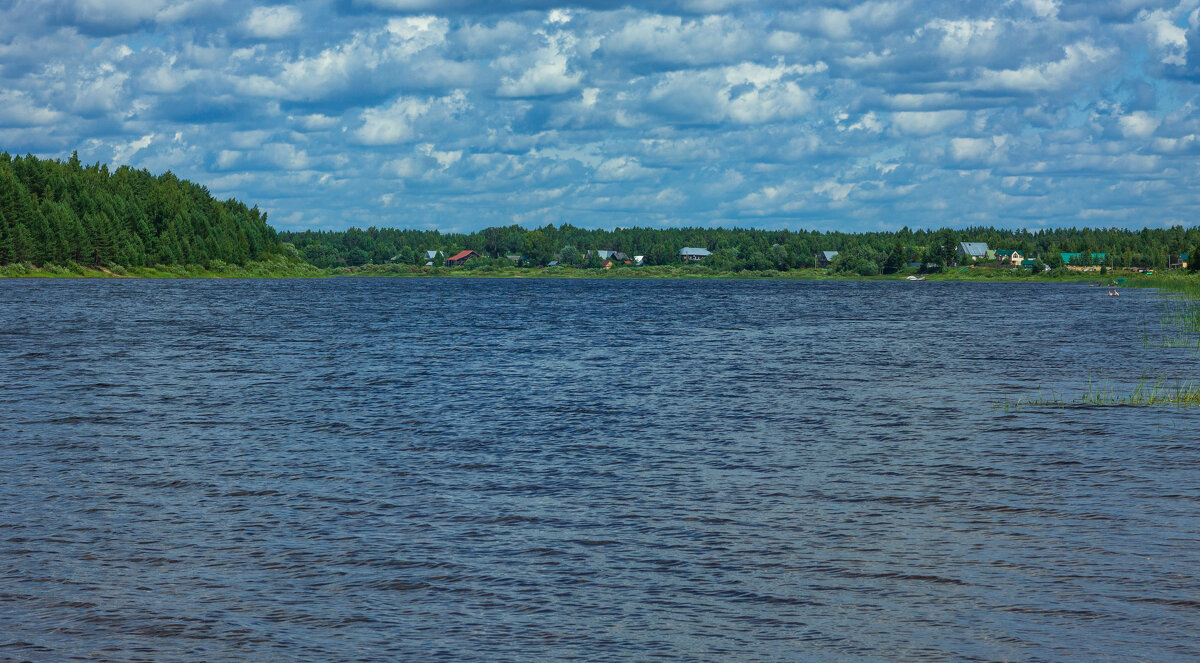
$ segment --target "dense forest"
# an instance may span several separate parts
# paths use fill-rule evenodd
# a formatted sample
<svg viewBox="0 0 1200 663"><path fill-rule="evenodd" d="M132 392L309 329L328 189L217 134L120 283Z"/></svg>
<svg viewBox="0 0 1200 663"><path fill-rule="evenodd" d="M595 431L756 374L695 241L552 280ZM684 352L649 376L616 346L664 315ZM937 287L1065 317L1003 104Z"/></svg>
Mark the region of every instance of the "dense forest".
<svg viewBox="0 0 1200 663"><path fill-rule="evenodd" d="M106 165L82 165L75 153L68 161L38 159L34 156L16 157L0 152L0 265L15 263L135 267L159 264L208 264L217 261L239 265L285 253L275 231L266 223L266 214L235 200L218 201L202 186L178 178L170 172L157 176L122 165L111 173Z"/></svg>
<svg viewBox="0 0 1200 663"><path fill-rule="evenodd" d="M556 260L566 264L587 264L590 250L612 250L645 257L646 265L678 264L682 247L706 248L713 254L702 263L723 270L785 270L815 266L817 252L839 251L833 269L866 275L895 272L914 262L936 269L956 263L958 242L986 242L991 249L1016 250L1051 267L1061 266L1060 253L1106 254L1103 262L1110 267L1164 268L1181 254L1200 253L1200 229L1180 227L1136 230L1094 229L1003 230L989 227L862 233L707 228L587 230L566 224L529 230L518 226L489 228L469 234L446 234L430 231L369 228L365 230L285 232L279 235L317 268L392 263L422 265L427 262L426 251L439 251L444 258L466 248L480 253L484 262L519 255L523 265L540 266Z"/></svg>

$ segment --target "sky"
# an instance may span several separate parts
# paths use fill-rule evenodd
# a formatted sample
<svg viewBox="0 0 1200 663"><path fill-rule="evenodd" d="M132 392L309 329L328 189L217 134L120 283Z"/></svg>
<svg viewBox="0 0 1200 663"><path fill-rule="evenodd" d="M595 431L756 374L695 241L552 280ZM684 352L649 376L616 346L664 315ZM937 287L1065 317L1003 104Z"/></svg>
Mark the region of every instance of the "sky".
<svg viewBox="0 0 1200 663"><path fill-rule="evenodd" d="M270 225L283 230L391 227L469 231L496 225L571 224L587 228L709 226L863 231L988 225L1017 228L1194 226L1200 206L1200 0L896 0L803 2L775 0L645 0L632 5L604 0L309 0L280 4L225 0L0 0L0 151L65 159L75 149L83 160L175 173L266 211Z"/></svg>

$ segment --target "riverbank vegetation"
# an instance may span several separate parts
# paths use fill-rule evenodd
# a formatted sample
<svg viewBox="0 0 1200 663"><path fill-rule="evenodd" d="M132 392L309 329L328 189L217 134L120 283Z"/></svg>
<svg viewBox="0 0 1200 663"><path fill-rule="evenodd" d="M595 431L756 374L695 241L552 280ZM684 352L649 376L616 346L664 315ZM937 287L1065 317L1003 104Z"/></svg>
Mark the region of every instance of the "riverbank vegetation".
<svg viewBox="0 0 1200 663"><path fill-rule="evenodd" d="M1132 270L1160 272L1190 254L1200 256L1200 228L1007 230L988 227L863 233L713 228L652 228L584 229L565 223L529 229L514 225L463 233L383 228L276 233L260 210L233 199L218 201L206 188L168 173L157 175L123 166L112 171L104 164L85 165L74 155L62 161L0 153L0 276L268 277L273 276L456 276L594 278L704 278L829 279L894 278L917 273L929 280L1108 280L1118 277L1134 278ZM984 243L1001 252L1019 251L1031 264L1012 266L959 256L960 242ZM1063 254L1078 254L1077 263L1090 266L1102 254L1096 273L1080 274L1064 268ZM444 259L466 249L479 254L462 265L443 266ZM709 255L696 262L684 261L680 252L684 247L704 248Z"/></svg>
<svg viewBox="0 0 1200 663"><path fill-rule="evenodd" d="M710 228L624 228L612 230L578 228L567 223L528 229L516 226L489 228L471 233L443 233L431 230L375 228L328 231L280 232L280 239L295 246L299 255L314 266L328 268L386 264L424 265L469 249L481 255L471 262L508 261L518 266L535 268L554 263L600 268L602 260L587 261L598 251L615 251L630 257L641 256L644 266L680 265L680 250L685 247L705 248L712 254L700 263L717 271L787 271L817 267L819 252L838 252L829 269L831 273L871 276L900 273L912 265L921 265L921 271L941 272L962 260L957 254L960 242L981 242L995 249L1015 251L1050 268L1062 267L1062 253L1077 253L1083 256L1105 255L1097 266L1107 269L1137 268L1162 271L1183 255L1200 251L1200 228L1118 229L1089 229L1007 230L987 227L864 233Z"/></svg>
<svg viewBox="0 0 1200 663"><path fill-rule="evenodd" d="M996 404L1006 414L1016 413L1023 409L1036 408L1106 407L1121 406L1157 406L1200 407L1200 385L1193 382L1180 382L1169 384L1165 378L1150 379L1143 376L1128 394L1109 385L1091 385L1078 397L1067 399L1058 394L1046 396L1040 392L1035 396L1013 399L1007 398Z"/></svg>

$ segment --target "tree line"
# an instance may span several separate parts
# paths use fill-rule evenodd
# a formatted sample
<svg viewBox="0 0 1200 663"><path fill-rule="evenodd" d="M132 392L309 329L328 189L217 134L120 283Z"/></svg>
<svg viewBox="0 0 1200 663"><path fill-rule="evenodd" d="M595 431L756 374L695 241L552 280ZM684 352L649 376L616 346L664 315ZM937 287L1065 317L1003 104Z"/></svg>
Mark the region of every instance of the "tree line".
<svg viewBox="0 0 1200 663"><path fill-rule="evenodd" d="M286 252L274 229L267 225L265 213L234 200L217 201L204 186L180 179L170 172L156 176L124 165L111 172L106 164L82 165L76 152L66 161L14 156L0 152L0 265L18 263L101 266L148 266L158 264L206 264L215 260L240 265Z"/></svg>
<svg viewBox="0 0 1200 663"><path fill-rule="evenodd" d="M1079 262L1121 267L1165 268L1182 254L1200 254L1200 228L1171 227L1139 230L1088 228L1063 228L1032 231L980 227L862 233L712 228L654 228L586 229L566 224L527 229L519 226L493 227L470 233L442 233L437 231L375 228L328 231L280 232L280 239L293 245L306 260L319 268L393 263L422 265L428 262L427 251L438 251L444 258L466 249L477 251L487 261L518 255L524 266L543 266L553 261L571 265L599 267L589 251L611 250L644 257L645 265L678 264L683 247L706 248L713 254L702 263L719 270L787 270L817 266L818 252L837 251L833 270L867 275L893 273L914 264L929 272L958 263L959 242L985 242L990 249L1019 251L1023 256L1054 268L1062 265L1061 253L1081 253Z"/></svg>
<svg viewBox="0 0 1200 663"><path fill-rule="evenodd" d="M385 264L425 265L432 250L444 258L469 248L483 256L481 263L503 262L513 255L521 266L538 267L553 263L599 268L595 250L609 250L642 257L647 265L677 265L683 247L705 248L712 254L700 264L722 271L787 270L817 266L819 252L837 251L833 270L868 275L894 272L915 264L930 272L957 263L959 242L985 242L991 249L1012 250L1053 268L1062 264L1060 253L1080 253L1079 261L1118 267L1164 268L1183 254L1200 257L1200 228L1177 227L1146 229L1061 228L1030 231L988 227L860 233L726 228L651 228L585 229L566 223L530 229L515 225L461 233L375 227L337 231L276 232L267 223L266 214L235 199L219 201L205 188L168 172L158 175L124 166L112 171L104 164L83 165L75 154L63 161L0 153L0 265L18 263L101 266L206 265L217 262L238 265L284 256L322 268Z"/></svg>

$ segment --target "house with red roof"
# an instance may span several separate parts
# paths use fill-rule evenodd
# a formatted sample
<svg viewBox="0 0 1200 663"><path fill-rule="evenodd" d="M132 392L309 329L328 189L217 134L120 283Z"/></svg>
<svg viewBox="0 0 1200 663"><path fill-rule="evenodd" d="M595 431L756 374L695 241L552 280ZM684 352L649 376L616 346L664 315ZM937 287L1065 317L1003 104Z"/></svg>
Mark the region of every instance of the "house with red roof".
<svg viewBox="0 0 1200 663"><path fill-rule="evenodd" d="M480 257L480 254L472 250L464 250L446 259L444 264L447 266L458 266L463 264L470 259Z"/></svg>

